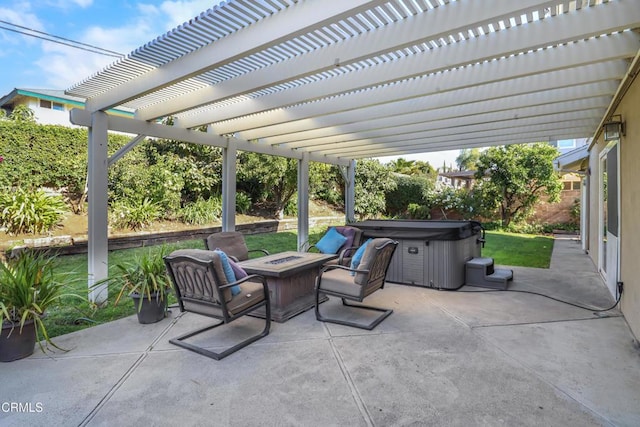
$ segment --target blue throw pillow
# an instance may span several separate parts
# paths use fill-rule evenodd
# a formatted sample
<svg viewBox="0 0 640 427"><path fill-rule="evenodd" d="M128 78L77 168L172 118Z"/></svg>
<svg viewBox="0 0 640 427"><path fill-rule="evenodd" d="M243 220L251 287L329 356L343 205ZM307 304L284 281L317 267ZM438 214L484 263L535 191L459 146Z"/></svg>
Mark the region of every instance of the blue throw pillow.
<svg viewBox="0 0 640 427"><path fill-rule="evenodd" d="M347 240L347 238L341 234L332 226L323 237L315 245L318 250L323 253L328 254L336 254L340 248Z"/></svg>
<svg viewBox="0 0 640 427"><path fill-rule="evenodd" d="M371 242L372 238L370 238L364 242L358 249L352 258L350 268L353 269L357 269L361 261L367 245ZM352 271L349 273L353 276L355 276L356 272Z"/></svg>
<svg viewBox="0 0 640 427"><path fill-rule="evenodd" d="M221 262L225 275L226 279L228 283L232 283L236 281L236 276L230 264L228 256L220 249L215 249L214 252L218 253L221 260ZM237 295L237 294L241 293L241 289L240 285L236 285L231 287L231 292L233 296Z"/></svg>

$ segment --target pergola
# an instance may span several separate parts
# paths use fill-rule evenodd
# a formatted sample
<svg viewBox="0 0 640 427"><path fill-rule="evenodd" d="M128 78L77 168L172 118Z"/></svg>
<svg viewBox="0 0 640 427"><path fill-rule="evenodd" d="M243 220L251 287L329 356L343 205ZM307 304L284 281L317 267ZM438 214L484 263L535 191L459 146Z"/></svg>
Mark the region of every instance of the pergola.
<svg viewBox="0 0 640 427"><path fill-rule="evenodd" d="M238 149L298 159L299 244L308 238L308 170L310 160L340 165L347 181L347 219L353 219L355 163L357 159L506 144L594 137L599 131L619 93L621 84L640 48L640 0L457 0L228 0L141 47L86 80L71 87L66 93L86 98L86 109L71 111L72 123L89 127L89 285L107 276L107 168L147 135L223 148L223 230L235 228L235 159ZM139 135L110 159L106 151L108 129ZM117 106L135 109L134 119L109 116L104 112ZM173 117L173 126L160 124L160 118ZM91 297L101 303L103 293L94 293ZM208 132L194 130L207 125Z"/></svg>

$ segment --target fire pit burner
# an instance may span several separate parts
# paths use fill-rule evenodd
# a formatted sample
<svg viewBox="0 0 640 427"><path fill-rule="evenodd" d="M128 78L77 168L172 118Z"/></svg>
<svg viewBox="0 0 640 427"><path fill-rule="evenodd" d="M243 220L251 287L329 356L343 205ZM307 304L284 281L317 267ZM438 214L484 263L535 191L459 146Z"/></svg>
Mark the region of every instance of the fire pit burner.
<svg viewBox="0 0 640 427"><path fill-rule="evenodd" d="M275 265L302 258L302 256L289 256L285 257L266 262L266 264L270 264Z"/></svg>

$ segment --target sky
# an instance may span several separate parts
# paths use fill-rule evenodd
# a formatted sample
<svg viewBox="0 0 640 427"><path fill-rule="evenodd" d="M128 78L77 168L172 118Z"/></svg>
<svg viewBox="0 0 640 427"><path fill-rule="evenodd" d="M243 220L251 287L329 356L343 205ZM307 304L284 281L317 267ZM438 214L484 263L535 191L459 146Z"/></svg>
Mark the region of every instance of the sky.
<svg viewBox="0 0 640 427"><path fill-rule="evenodd" d="M110 0L0 0L0 97L10 93L14 88L31 89L50 89L65 90L91 76L116 60L115 57L98 54L21 34L11 30L25 31L25 28L37 31L36 35L41 36L45 33L115 52L126 54L172 29L219 3L215 0L154 1ZM406 159L428 161L433 167L441 167L444 161L448 165L455 164L456 151L400 156ZM394 158L380 158L385 163Z"/></svg>

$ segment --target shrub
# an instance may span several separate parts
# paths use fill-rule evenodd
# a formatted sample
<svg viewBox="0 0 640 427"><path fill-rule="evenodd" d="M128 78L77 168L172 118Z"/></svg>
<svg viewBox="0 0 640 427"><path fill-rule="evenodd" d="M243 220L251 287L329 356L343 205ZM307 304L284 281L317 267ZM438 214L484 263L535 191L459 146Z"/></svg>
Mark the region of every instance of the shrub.
<svg viewBox="0 0 640 427"><path fill-rule="evenodd" d="M430 219L430 210L428 206L412 203L407 206L407 212L410 219Z"/></svg>
<svg viewBox="0 0 640 427"><path fill-rule="evenodd" d="M140 201L133 201L129 203L122 201L114 203L111 214L111 222L114 227L122 229L128 228L135 231L144 228L161 217L161 209L159 205L147 198Z"/></svg>
<svg viewBox="0 0 640 427"><path fill-rule="evenodd" d="M236 205L236 212L243 214L246 214L250 210L252 203L251 199L249 195L243 192L237 192L235 197Z"/></svg>
<svg viewBox="0 0 640 427"><path fill-rule="evenodd" d="M41 233L49 231L63 220L65 213L69 210L61 196L47 194L42 190L31 191L19 188L10 191L0 194L0 223L7 228L7 232L12 233Z"/></svg>
<svg viewBox="0 0 640 427"><path fill-rule="evenodd" d="M396 187L388 190L385 194L387 213L391 215L402 215L406 213L410 204L423 205L427 203L427 199L429 192L433 187L433 183L425 176L413 176L401 175L395 174L394 178L396 182Z"/></svg>
<svg viewBox="0 0 640 427"><path fill-rule="evenodd" d="M291 216L297 216L298 212L297 201L297 195L296 197L292 197L286 204L284 208L284 215Z"/></svg>
<svg viewBox="0 0 640 427"><path fill-rule="evenodd" d="M188 204L179 211L179 217L182 222L189 224L201 225L210 223L216 221L220 218L222 211L222 205L220 197L212 197L206 200L199 199L192 203Z"/></svg>

